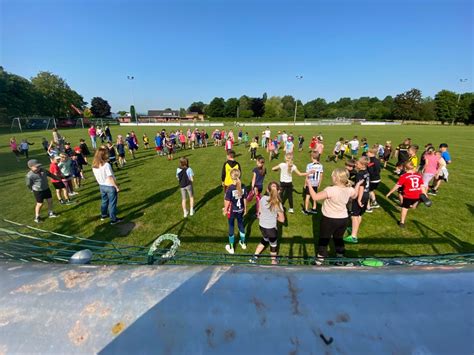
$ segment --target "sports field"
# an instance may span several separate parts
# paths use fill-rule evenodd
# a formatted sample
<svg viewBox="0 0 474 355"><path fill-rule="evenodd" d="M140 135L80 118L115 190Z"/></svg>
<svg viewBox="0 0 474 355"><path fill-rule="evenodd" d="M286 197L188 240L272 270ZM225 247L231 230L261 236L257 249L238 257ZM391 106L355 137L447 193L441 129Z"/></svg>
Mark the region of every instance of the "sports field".
<svg viewBox="0 0 474 355"><path fill-rule="evenodd" d="M220 176L226 156L223 146L177 152L174 161L167 161L165 157L156 156L154 149L144 150L141 144L135 161L127 154L128 165L116 173L121 189L119 196L119 215L125 219L120 225L111 226L107 221L101 222L99 218L100 197L98 188L89 166L85 172L87 179L75 199L77 203L70 206L60 206L55 199L55 212L60 214L59 218L43 220L39 228L66 234L137 245L148 245L162 233L176 233L182 241L181 250L208 251L226 253L224 247L227 242L227 219L222 215L223 199ZM344 163L324 162L339 137L350 138L354 135L367 138L370 145L391 140L395 147L404 138L409 137L422 148L426 143L448 143L453 162L450 166L449 183L442 185L438 196L433 197L433 205L430 209L423 205L409 212L405 230L401 230L397 225L400 209L392 200L388 201L384 196L397 180L392 173L393 165L382 172L382 181L377 192L378 201L382 208L364 216L359 236L359 244L347 246L347 257L366 256L393 256L473 252L474 248L474 165L471 160L474 129L469 127L411 126L339 126L311 127L270 127L273 135L279 130L305 135L305 151L295 153L295 164L302 172L310 160L307 148L311 137L321 132L324 137L325 149L323 163L325 172L322 188L329 185L331 169ZM51 139L51 131L40 131L11 134L4 130L0 136L0 195L2 199L0 216L21 223L34 225L34 198L25 186L24 177L27 171L25 157L18 164L8 146L9 138L14 135L19 143L23 137L36 144L30 148L30 158L36 158L49 166L49 161L40 144L42 136ZM299 256L314 255L314 244L318 237L320 215L306 216L301 213L302 189L305 179L294 175L295 195L295 214L289 214L280 241L280 254ZM194 184L196 215L183 219L179 188L175 175L179 156L187 156L196 176ZM253 253L261 237L253 201L245 220L248 242L247 253ZM255 165L247 149L236 145L237 161L242 164L244 184L250 184L251 172ZM86 129L60 130L69 142L75 145L83 137L91 148ZM268 172L265 183L279 179L279 173L268 169L284 160L282 156L270 163L266 154ZM163 127L142 127L134 129L139 139L145 131L152 142L156 131ZM119 134L125 135L131 128L114 126L111 131L114 137ZM262 128L247 127L251 138ZM265 153L261 147L257 153ZM237 245L236 253L242 252ZM46 216L46 208L41 215Z"/></svg>

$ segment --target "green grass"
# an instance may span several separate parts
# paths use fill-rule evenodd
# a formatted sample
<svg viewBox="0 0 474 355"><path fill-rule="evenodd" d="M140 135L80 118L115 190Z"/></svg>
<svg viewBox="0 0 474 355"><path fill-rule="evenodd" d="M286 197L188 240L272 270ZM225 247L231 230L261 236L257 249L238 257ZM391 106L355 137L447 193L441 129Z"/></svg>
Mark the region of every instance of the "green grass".
<svg viewBox="0 0 474 355"><path fill-rule="evenodd" d="M140 147L136 161L127 156L129 164L116 174L122 189L119 195L119 215L125 217L123 225L113 226L98 220L100 201L98 187L88 166L86 173L87 178L74 206L60 206L55 200L55 210L60 214L59 218L42 223L41 228L67 234L137 245L148 245L162 233L177 233L182 241L181 250L225 252L224 247L227 240L227 219L222 216L223 194L220 184L220 173L222 165L226 158L223 147L191 150L178 153L175 159L186 154L195 173L195 185L196 215L183 220L180 202L180 194L175 175L177 160L169 162L164 157L157 157L153 149L145 151ZM325 139L327 154L340 136L349 137L356 134L360 137L367 137L370 144L391 140L395 145L409 135L420 147L429 142L436 144L447 141L454 161L450 168L450 182L442 187L431 208L420 206L417 210L409 212L406 230L400 230L396 223L399 217L399 208L392 202L385 199L384 195L393 185L396 179L389 171L383 171L382 180L377 195L382 208L364 216L358 245L347 245L347 257L368 256L392 256L473 252L474 170L471 158L471 148L474 129L469 127L400 126L388 127L345 126L341 127L286 127L287 131L304 134L308 143L310 136L321 131ZM18 164L8 147L9 133L2 133L0 137L0 188L2 199L1 217L32 225L34 200L24 185L24 176L27 171L25 158ZM300 211L301 194L295 194L295 215L288 215L288 226L283 228L280 254L297 256L314 255L314 244L319 232L319 217L304 216ZM40 131L14 134L19 142L23 137L36 143L30 150L30 155L47 164L47 159L40 146L41 137L51 138L51 132ZM254 203L250 203L250 212L245 222L249 237L249 253L253 252L261 236L254 216ZM250 161L248 151L242 146L236 146L237 159L243 166L243 182L249 184L254 163ZM67 139L75 143L81 137L88 138L86 130L62 130ZM295 163L302 171L309 160L308 153L295 153ZM331 169L344 164L324 163L325 173L323 187L328 186ZM153 127L135 129L139 137L144 131L152 138L157 130ZM113 136L127 133L127 127L112 127ZM294 177L295 189L300 192L304 182L303 178ZM264 181L278 180L279 174L271 171ZM252 135L261 129L249 127L248 132ZM282 160L278 160L266 165L268 169Z"/></svg>

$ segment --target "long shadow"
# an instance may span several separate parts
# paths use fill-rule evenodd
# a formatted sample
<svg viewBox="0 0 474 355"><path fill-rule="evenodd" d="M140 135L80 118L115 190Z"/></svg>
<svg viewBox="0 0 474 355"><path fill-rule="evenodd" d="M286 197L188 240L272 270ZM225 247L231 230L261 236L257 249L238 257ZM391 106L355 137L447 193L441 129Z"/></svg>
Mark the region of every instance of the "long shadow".
<svg viewBox="0 0 474 355"><path fill-rule="evenodd" d="M170 188L160 191L150 196L144 200L136 203L127 205L127 207L121 208L119 210L119 214L123 215L127 220L132 220L139 217L143 215L143 211L148 208L165 199L175 193L179 188L179 186L175 186ZM124 213L128 211L131 212Z"/></svg>
<svg viewBox="0 0 474 355"><path fill-rule="evenodd" d="M206 192L202 198L196 203L194 207L195 211L197 211L204 207L208 202L216 196L220 194L222 194L223 189L221 185L219 185L214 188Z"/></svg>
<svg viewBox="0 0 474 355"><path fill-rule="evenodd" d="M472 204L466 203L466 205L469 211L473 216L474 214L474 205Z"/></svg>
<svg viewBox="0 0 474 355"><path fill-rule="evenodd" d="M385 196L390 190L390 189L385 183L381 182L380 183L378 187L378 191L383 195L377 197L377 201L381 207L394 221L398 222L399 218L399 212L398 210L389 199L388 200Z"/></svg>
<svg viewBox="0 0 474 355"><path fill-rule="evenodd" d="M289 263L291 264L295 254L295 247L298 247L298 251L297 255L301 256L302 255L305 259L308 258L308 253L306 245L306 244L310 242L302 237L303 236L298 235L297 236L293 236L289 241L289 250L288 255Z"/></svg>

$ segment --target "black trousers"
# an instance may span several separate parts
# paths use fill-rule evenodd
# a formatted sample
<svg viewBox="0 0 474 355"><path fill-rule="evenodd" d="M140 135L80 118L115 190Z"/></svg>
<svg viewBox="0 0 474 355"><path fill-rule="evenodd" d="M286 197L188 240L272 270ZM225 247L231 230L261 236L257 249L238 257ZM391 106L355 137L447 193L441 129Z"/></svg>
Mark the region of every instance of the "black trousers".
<svg viewBox="0 0 474 355"><path fill-rule="evenodd" d="M329 244L331 237L334 239L335 248L337 254L344 254L345 248L343 237L348 223L348 218L330 218L323 215L321 220L320 227L320 234L318 244L318 254L322 256L327 257L328 253L327 248Z"/></svg>
<svg viewBox="0 0 474 355"><path fill-rule="evenodd" d="M290 181L290 183L284 182L280 182L282 204L283 206L288 198L289 204L289 208L293 209L293 185Z"/></svg>

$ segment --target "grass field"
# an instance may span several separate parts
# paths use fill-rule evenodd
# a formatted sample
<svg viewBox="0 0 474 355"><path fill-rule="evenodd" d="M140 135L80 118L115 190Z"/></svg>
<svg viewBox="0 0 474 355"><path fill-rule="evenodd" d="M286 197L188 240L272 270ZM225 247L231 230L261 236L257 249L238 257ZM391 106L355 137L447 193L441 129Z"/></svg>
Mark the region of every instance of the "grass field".
<svg viewBox="0 0 474 355"><path fill-rule="evenodd" d="M157 236L168 232L178 234L182 242L181 250L225 252L224 246L227 241L227 219L222 216L223 194L220 182L220 171L226 157L223 147L180 151L172 162L155 155L154 148L146 151L140 146L136 160L127 155L128 165L115 174L122 190L119 194L119 215L125 219L121 225L112 226L99 220L100 198L97 185L88 166L85 173L87 178L73 206L60 206L55 200L55 211L60 214L60 218L43 221L41 228L67 234L137 245L149 245ZM449 144L453 162L450 167L450 181L442 187L431 208L423 206L409 213L405 231L398 228L399 208L383 197L396 180L390 169L382 172L382 182L377 193L382 208L364 216L358 245L347 245L347 256L393 256L473 252L474 168L471 158L474 129L469 127L397 126L390 127L344 126L340 127L278 127L271 130L285 129L295 134L302 133L309 145L309 138L321 131L324 136L326 146L325 153L329 152L340 135L347 138L356 134L360 137L367 137L370 144L391 140L395 145L408 136L421 146L429 142L437 145L443 141ZM1 217L21 223L33 225L33 197L24 185L24 176L27 171L25 158L18 164L8 146L10 133L4 131L0 136L0 188L2 199ZM300 212L301 190L305 179L295 176L294 180L295 190L295 214L288 216L288 226L284 227L280 250L281 254L299 256L314 255L314 244L318 237L320 216L305 216ZM186 155L195 173L195 190L196 214L183 220L180 202L180 191L175 177L177 158ZM35 143L30 150L30 156L49 164L40 144L41 136L51 140L51 132L38 131L14 134L19 142L23 137ZM249 243L248 253L252 253L261 237L252 202L245 222ZM244 146L235 146L243 171L243 182L249 184L254 164ZM86 130L77 129L60 131L74 145L81 138L88 138ZM309 160L307 151L295 154L295 163L301 171ZM344 165L324 162L325 175L322 187L328 186L332 168ZM158 128L152 127L134 129L139 138L145 132L152 138ZM112 127L113 135L126 134L128 127ZM278 172L270 172L264 181L279 180ZM260 128L249 127L247 130L252 137ZM283 160L280 153L280 159L267 164L267 169Z"/></svg>

